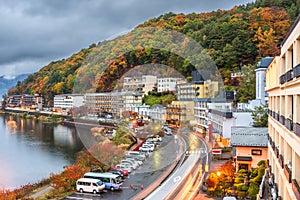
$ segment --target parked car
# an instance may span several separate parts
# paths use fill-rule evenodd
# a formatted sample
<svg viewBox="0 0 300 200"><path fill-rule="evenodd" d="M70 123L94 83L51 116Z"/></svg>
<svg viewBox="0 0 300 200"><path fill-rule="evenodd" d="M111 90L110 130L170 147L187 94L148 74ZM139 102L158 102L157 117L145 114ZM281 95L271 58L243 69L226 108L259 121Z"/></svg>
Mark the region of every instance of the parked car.
<svg viewBox="0 0 300 200"><path fill-rule="evenodd" d="M224 197L223 200L236 200L236 197L232 196L227 196L229 197Z"/></svg>
<svg viewBox="0 0 300 200"><path fill-rule="evenodd" d="M101 181L97 179L87 178L81 178L76 181L76 190L82 193L85 192L91 192L95 194L98 193L102 192L105 188L105 184Z"/></svg>
<svg viewBox="0 0 300 200"><path fill-rule="evenodd" d="M138 168L139 166L136 162L129 160L121 160L121 164L129 164L134 170Z"/></svg>
<svg viewBox="0 0 300 200"><path fill-rule="evenodd" d="M144 152L152 152L153 151L151 147L146 145L144 145L140 147L139 150L139 151Z"/></svg>
<svg viewBox="0 0 300 200"><path fill-rule="evenodd" d="M138 157L143 158L141 159L145 160L147 156L146 155L141 153L138 151L128 151L126 155Z"/></svg>
<svg viewBox="0 0 300 200"><path fill-rule="evenodd" d="M144 163L143 162L135 159L133 158L127 158L124 160L127 160L132 161L136 163L140 166Z"/></svg>
<svg viewBox="0 0 300 200"><path fill-rule="evenodd" d="M119 169L128 171L128 173L130 173L134 170L133 169L129 164L119 164L114 167Z"/></svg>
<svg viewBox="0 0 300 200"><path fill-rule="evenodd" d="M109 171L114 170L118 170L119 172L123 174L123 176L128 176L129 172L126 170L125 169L123 170L119 168L114 167L110 167Z"/></svg>
<svg viewBox="0 0 300 200"><path fill-rule="evenodd" d="M156 143L152 141L152 142L147 141L142 144L144 145L148 145L152 146L152 144L155 148L156 147Z"/></svg>
<svg viewBox="0 0 300 200"><path fill-rule="evenodd" d="M136 156L132 155L128 155L128 153L125 157L127 160L127 158L137 160L135 161L139 161L143 162L145 159L146 158L139 155Z"/></svg>
<svg viewBox="0 0 300 200"><path fill-rule="evenodd" d="M148 144L150 143L146 144L143 144L142 147L144 147L149 148L151 152L155 150L155 145L153 144Z"/></svg>
<svg viewBox="0 0 300 200"><path fill-rule="evenodd" d="M162 137L161 137L158 135L157 135L153 138L155 142L161 142L162 141Z"/></svg>
<svg viewBox="0 0 300 200"><path fill-rule="evenodd" d="M165 128L164 132L165 132L166 135L172 135L172 130L169 128Z"/></svg>
<svg viewBox="0 0 300 200"><path fill-rule="evenodd" d="M108 170L107 172L114 174L116 174L122 177L123 180L124 178L123 172L122 174L119 170L118 170Z"/></svg>

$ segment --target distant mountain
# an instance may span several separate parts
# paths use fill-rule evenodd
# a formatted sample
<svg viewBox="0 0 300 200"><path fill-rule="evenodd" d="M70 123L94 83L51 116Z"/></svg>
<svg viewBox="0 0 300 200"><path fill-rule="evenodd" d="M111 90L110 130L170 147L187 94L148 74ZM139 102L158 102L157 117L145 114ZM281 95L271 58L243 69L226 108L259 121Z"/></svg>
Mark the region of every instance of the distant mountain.
<svg viewBox="0 0 300 200"><path fill-rule="evenodd" d="M3 94L7 94L8 90L14 87L15 87L19 80L21 82L28 77L29 74L20 74L22 75L14 76L15 77L7 76L0 76L0 91L1 99Z"/></svg>

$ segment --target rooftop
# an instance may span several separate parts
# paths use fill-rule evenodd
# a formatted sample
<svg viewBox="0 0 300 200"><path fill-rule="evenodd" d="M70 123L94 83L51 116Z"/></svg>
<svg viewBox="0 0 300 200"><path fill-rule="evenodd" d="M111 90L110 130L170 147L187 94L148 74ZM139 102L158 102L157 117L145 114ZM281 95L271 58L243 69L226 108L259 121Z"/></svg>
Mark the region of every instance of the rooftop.
<svg viewBox="0 0 300 200"><path fill-rule="evenodd" d="M286 36L282 42L280 46L282 47L289 37L295 28L296 26L300 21L300 14L299 14L294 23L290 29Z"/></svg>
<svg viewBox="0 0 300 200"><path fill-rule="evenodd" d="M272 57L265 57L263 58L259 61L257 65L257 69L262 68L268 68L268 67L274 58Z"/></svg>
<svg viewBox="0 0 300 200"><path fill-rule="evenodd" d="M234 146L240 146L259 147L267 147L268 145L268 128L245 127L232 127L231 130L231 145Z"/></svg>

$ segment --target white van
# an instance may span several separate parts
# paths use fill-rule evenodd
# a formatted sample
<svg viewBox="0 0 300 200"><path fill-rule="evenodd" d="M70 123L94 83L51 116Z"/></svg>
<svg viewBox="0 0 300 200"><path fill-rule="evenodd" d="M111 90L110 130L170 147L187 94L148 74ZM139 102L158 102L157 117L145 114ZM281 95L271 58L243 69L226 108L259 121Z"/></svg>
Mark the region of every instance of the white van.
<svg viewBox="0 0 300 200"><path fill-rule="evenodd" d="M99 193L105 189L105 184L101 181L97 179L87 178L81 178L76 181L76 190L82 193L83 192L90 192L95 193L93 194Z"/></svg>

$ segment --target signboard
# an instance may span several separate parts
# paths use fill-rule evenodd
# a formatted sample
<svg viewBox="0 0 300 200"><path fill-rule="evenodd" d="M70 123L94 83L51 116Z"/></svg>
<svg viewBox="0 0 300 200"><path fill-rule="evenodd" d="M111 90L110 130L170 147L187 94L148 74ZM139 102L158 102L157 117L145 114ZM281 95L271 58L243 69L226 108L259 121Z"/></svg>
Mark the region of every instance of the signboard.
<svg viewBox="0 0 300 200"><path fill-rule="evenodd" d="M214 155L218 155L222 154L222 149L212 149L212 154Z"/></svg>

